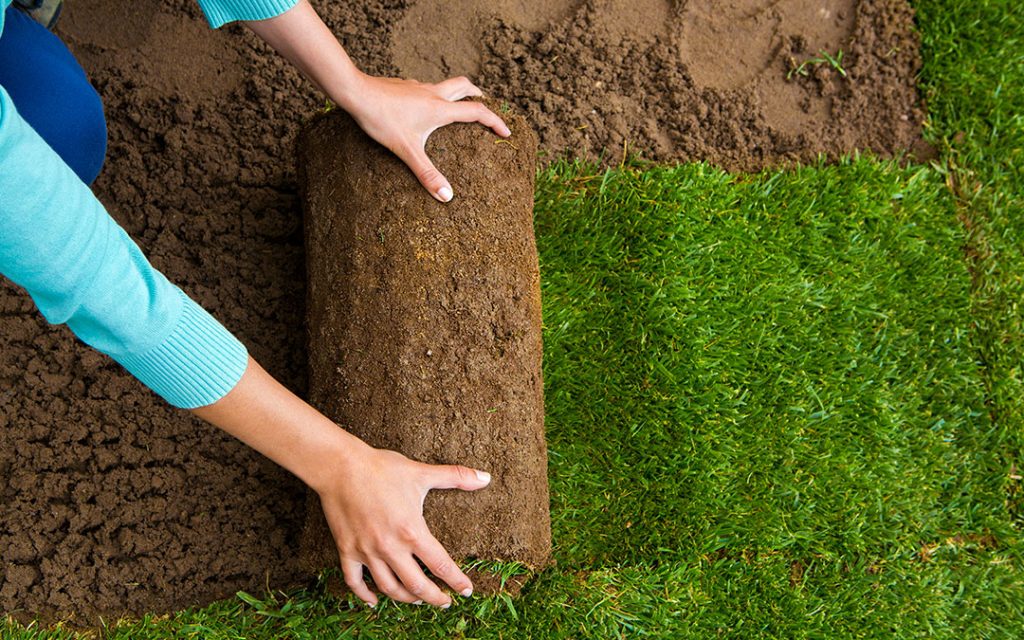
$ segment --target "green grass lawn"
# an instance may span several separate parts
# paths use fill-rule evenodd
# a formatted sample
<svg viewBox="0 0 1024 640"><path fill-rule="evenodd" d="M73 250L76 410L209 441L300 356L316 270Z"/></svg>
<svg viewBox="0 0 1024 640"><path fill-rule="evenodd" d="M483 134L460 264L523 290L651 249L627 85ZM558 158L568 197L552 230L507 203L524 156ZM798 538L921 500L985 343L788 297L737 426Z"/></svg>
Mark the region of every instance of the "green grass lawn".
<svg viewBox="0 0 1024 640"><path fill-rule="evenodd" d="M275 638L279 637L480 638L637 637L880 637L1011 638L1024 636L1024 485L1024 375L1024 241L1024 11L1015 2L917 1L926 61L920 84L930 113L927 135L941 150L940 162L904 167L867 158L782 172L736 177L698 163L670 168L636 164L603 174L579 165L558 165L538 179L536 225L542 265L548 438L556 566L534 578L519 599L471 598L442 611L385 602L373 612L319 593L257 594L164 618L109 628L107 637ZM7 623L0 638L75 638L61 629L40 630Z"/></svg>

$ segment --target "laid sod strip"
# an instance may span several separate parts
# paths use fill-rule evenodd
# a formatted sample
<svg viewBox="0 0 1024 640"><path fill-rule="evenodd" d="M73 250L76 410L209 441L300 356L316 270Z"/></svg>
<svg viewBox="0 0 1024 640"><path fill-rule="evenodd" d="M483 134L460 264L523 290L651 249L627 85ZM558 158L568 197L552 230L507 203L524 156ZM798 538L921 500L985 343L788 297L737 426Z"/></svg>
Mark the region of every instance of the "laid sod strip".
<svg viewBox="0 0 1024 640"><path fill-rule="evenodd" d="M860 161L848 165L740 180L699 165L591 177L568 167L540 185L538 208L545 309L545 355L555 539L560 562L578 568L643 562L655 555L667 560L752 548L840 558L956 533L1009 534L999 482L973 472L987 452L988 417L983 410L983 390L968 337L970 280L961 258L962 235L935 172Z"/></svg>
<svg viewBox="0 0 1024 640"><path fill-rule="evenodd" d="M969 257L974 275L973 308L979 357L983 361L995 431L993 443L1001 454L990 472L1001 477L1019 529L1024 528L1024 364L1024 8L1016 2L969 2L962 0L916 1L920 24L924 25L922 45L925 63L922 73L922 92L928 102L931 118L928 132L943 153L942 166L959 215L970 232Z"/></svg>
<svg viewBox="0 0 1024 640"><path fill-rule="evenodd" d="M595 173L582 165L559 165L539 177L536 212L545 308L545 376L556 567L529 581L521 599L461 599L448 613L389 603L374 612L311 591L287 598L256 593L163 620L148 620L111 629L110 637L460 637L635 637L781 636L788 637L996 637L1021 628L1023 593L1016 537L1001 480L986 474L998 462L985 385L972 340L971 279L962 254L966 236L939 170L859 159L836 165L737 178L702 165Z"/></svg>
<svg viewBox="0 0 1024 640"><path fill-rule="evenodd" d="M110 630L104 637L131 640L143 638L263 639L280 638L390 638L411 640L437 638L607 638L647 636L661 638L754 637L898 637L903 638L1016 637L1005 609L1013 610L1012 589L994 588L1010 579L999 557L988 553L972 553L973 562L966 562L950 548L925 565L912 556L888 559L884 569L864 580L854 576L866 567L818 564L805 568L803 577L796 577L792 565L781 556L720 560L709 564L632 566L591 571L545 573L521 600L501 597L461 602L446 612L386 602L372 616L357 612L326 597L301 594L293 598L242 599L216 604L206 609ZM70 633L52 632L19 637L72 638ZM953 591L961 594L959 601L948 597Z"/></svg>

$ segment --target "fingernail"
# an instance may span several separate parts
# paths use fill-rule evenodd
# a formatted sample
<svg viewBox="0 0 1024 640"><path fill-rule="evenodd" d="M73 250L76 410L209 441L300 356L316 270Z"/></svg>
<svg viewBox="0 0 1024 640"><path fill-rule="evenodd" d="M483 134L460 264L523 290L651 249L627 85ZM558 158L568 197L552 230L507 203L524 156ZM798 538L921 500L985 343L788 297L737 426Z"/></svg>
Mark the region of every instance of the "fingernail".
<svg viewBox="0 0 1024 640"><path fill-rule="evenodd" d="M453 197L453 193L451 187L445 186L439 189L437 193L441 200L445 202L449 202Z"/></svg>
<svg viewBox="0 0 1024 640"><path fill-rule="evenodd" d="M486 483L490 482L491 478L490 474L487 472L479 470L476 470L476 474L479 480Z"/></svg>
<svg viewBox="0 0 1024 640"><path fill-rule="evenodd" d="M506 126L504 127L503 128L503 136L507 137L511 135L511 133L510 129Z"/></svg>
<svg viewBox="0 0 1024 640"><path fill-rule="evenodd" d="M469 587L465 589L461 592L461 596L467 597L471 596L473 592L473 587Z"/></svg>
<svg viewBox="0 0 1024 640"><path fill-rule="evenodd" d="M449 602L441 606L442 609L447 609L451 607L451 602Z"/></svg>
<svg viewBox="0 0 1024 640"><path fill-rule="evenodd" d="M417 605L423 605L423 601L421 600L417 600L412 603L412 604Z"/></svg>

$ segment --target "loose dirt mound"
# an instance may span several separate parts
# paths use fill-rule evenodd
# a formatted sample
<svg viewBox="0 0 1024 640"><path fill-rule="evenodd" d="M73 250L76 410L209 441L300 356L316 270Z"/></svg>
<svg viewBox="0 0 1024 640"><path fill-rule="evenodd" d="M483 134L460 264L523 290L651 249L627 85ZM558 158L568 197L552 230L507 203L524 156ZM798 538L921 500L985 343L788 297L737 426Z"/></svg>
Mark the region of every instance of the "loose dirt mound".
<svg viewBox="0 0 1024 640"><path fill-rule="evenodd" d="M860 147L887 153L916 144L920 120L913 84L919 56L906 1L810 2L554 2L536 15L537 3L515 0L495 2L367 0L316 5L363 69L377 74L412 70L426 79L478 69L475 79L493 95L515 103L528 114L548 155L577 154L614 161L625 146L656 159L704 158L741 169ZM47 327L26 295L4 281L0 294L0 611L48 617L163 611L299 579L295 551L303 514L303 488L272 464L183 412L167 408L111 362L76 343L66 329ZM110 126L110 153L95 191L156 264L240 336L266 368L299 393L306 392L303 315L305 291L301 220L292 171L292 145L298 126L323 102L299 75L239 26L209 33L193 0L74 0L59 27L103 95ZM788 73L824 51L835 57L841 48L843 75L829 63L809 63L787 80Z"/></svg>

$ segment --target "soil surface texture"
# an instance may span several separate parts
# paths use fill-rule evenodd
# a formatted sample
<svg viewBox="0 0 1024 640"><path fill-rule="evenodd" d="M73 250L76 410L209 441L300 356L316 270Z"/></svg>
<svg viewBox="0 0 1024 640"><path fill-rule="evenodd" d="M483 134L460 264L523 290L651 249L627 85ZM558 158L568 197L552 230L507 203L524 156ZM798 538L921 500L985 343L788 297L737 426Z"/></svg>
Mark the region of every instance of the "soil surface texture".
<svg viewBox="0 0 1024 640"><path fill-rule="evenodd" d="M393 60L403 74L433 82L454 73L468 73L488 92L519 107L539 131L542 148L552 156L580 156L615 164L628 152L659 161L706 160L733 170L756 170L768 165L814 160L820 153L833 158L855 149L868 149L886 157L905 149L920 157L932 152L919 138L923 117L914 82L920 64L918 40L909 3L902 0L555 0L538 9L524 0L418 0L403 15L392 35Z"/></svg>
<svg viewBox="0 0 1024 640"><path fill-rule="evenodd" d="M444 205L429 195L400 160L364 134L348 115L337 110L311 124L299 137L299 183L303 198L307 258L310 402L324 414L374 447L399 451L413 459L434 464L461 464L491 472L492 482L480 491L436 490L427 494L423 514L431 531L457 562L475 558L520 562L535 570L549 563L551 545L541 357L541 310L539 264L533 230L533 198L537 140L522 116L505 115L513 136L503 140L479 126L457 124L433 134L427 149L440 171L451 178L456 199ZM303 559L311 571L337 565L338 553L315 494L311 494L308 525L303 540ZM476 585L476 592L483 595L498 584Z"/></svg>
<svg viewBox="0 0 1024 640"><path fill-rule="evenodd" d="M656 160L701 159L742 169L864 148L886 155L918 145L921 116L913 82L919 62L911 10L905 0L744 1L592 0L580 2L372 0L339 3L313 2L362 70L378 74L414 74L427 81L465 72L494 97L515 104L538 132L545 156L578 155L615 162L625 148ZM70 618L85 623L125 613L161 612L300 581L299 538L305 515L303 488L291 476L208 425L164 404L108 359L79 344L64 327L48 327L24 292L0 279L0 611L21 617ZM323 99L299 74L240 25L209 31L194 0L69 0L57 30L81 61L105 102L110 137L107 163L94 191L155 264L238 335L267 369L300 395L306 394L305 276L302 221L294 176L293 146L300 124L323 106Z"/></svg>

